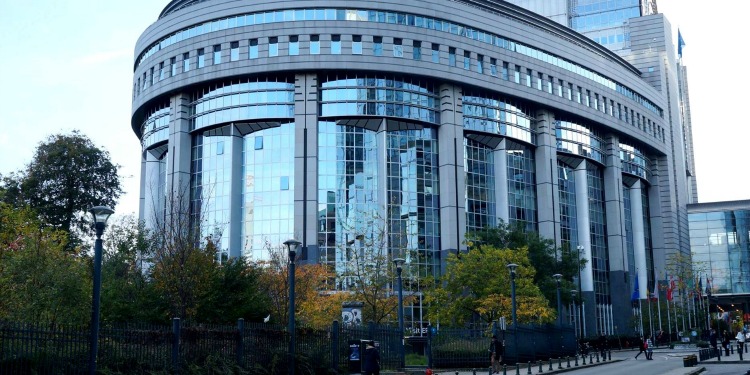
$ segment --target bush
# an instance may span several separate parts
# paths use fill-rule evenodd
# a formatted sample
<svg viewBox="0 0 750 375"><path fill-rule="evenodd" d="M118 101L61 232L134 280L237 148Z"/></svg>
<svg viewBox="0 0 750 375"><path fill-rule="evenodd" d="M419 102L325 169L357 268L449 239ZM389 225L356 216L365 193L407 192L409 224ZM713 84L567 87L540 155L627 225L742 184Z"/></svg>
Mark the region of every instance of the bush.
<svg viewBox="0 0 750 375"><path fill-rule="evenodd" d="M696 344L697 347L700 348L709 348L710 346L708 342L704 341L698 341Z"/></svg>
<svg viewBox="0 0 750 375"><path fill-rule="evenodd" d="M413 353L406 354L404 363L408 366L426 366L427 364L427 357L425 356Z"/></svg>

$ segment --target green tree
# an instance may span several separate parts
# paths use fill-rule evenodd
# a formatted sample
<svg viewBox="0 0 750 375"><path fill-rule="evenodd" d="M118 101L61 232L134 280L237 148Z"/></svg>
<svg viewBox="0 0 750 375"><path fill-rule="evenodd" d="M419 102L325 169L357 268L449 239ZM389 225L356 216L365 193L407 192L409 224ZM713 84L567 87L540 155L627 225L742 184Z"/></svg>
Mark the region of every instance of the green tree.
<svg viewBox="0 0 750 375"><path fill-rule="evenodd" d="M24 208L16 208L0 202L0 319L19 321L86 324L90 318L91 284L90 265L86 260L63 250L66 242L66 233L42 225L31 210Z"/></svg>
<svg viewBox="0 0 750 375"><path fill-rule="evenodd" d="M122 193L118 172L119 166L111 162L109 152L99 148L86 136L77 131L67 134L52 135L46 141L39 144L32 160L23 172L19 173L16 180L20 180L20 184L15 185L12 177L4 183L5 197L11 203L23 202L36 211L44 223L48 224L69 234L69 249L80 244L80 237L77 233L91 233L91 225L86 210L91 207L101 205L115 207L117 200ZM20 185L21 197L17 198L15 187Z"/></svg>
<svg viewBox="0 0 750 375"><path fill-rule="evenodd" d="M516 249L527 248L530 263L537 271L534 276L534 282L542 292L552 308L557 308L556 282L552 276L558 273L562 275L561 289L566 291L576 289L573 280L579 273L579 269L584 266L586 261L578 258L578 254L567 246L556 248L553 240L544 238L535 232L526 232L521 225L510 225L502 222L499 226L467 234L467 243L470 252L482 245L490 245L497 248L510 249ZM562 293L561 298L564 305L571 301L569 293Z"/></svg>
<svg viewBox="0 0 750 375"><path fill-rule="evenodd" d="M506 266L511 263L518 264L516 279L517 318L520 323L550 323L557 317L554 310L549 307L546 299L534 281L536 271L529 260L528 251L525 247L518 249L502 249L487 245L480 245L460 257L455 254L448 255L446 272L439 281L440 287L425 291L425 300L428 305L428 319L444 324L461 326L467 323L475 322L478 317L482 322L489 323L503 316L510 319L512 307L510 273Z"/></svg>
<svg viewBox="0 0 750 375"><path fill-rule="evenodd" d="M255 266L250 265L244 257L228 259L221 264L216 264L217 268L210 283L210 289L204 298L199 302L197 313L198 321L209 323L233 323L242 318L249 322L261 322L266 315L269 305L268 296L262 290L260 286L260 270Z"/></svg>

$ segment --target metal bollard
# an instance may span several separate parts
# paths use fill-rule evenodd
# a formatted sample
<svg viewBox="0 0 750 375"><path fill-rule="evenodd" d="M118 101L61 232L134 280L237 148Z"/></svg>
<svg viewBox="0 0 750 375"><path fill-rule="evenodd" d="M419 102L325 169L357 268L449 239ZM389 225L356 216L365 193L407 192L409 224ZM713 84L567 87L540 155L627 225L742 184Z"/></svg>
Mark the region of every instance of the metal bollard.
<svg viewBox="0 0 750 375"><path fill-rule="evenodd" d="M560 356L558 359L558 370L559 370L563 369L562 364L562 360Z"/></svg>
<svg viewBox="0 0 750 375"><path fill-rule="evenodd" d="M488 375L493 375L493 369L494 371L492 364L489 368L488 373Z"/></svg>
<svg viewBox="0 0 750 375"><path fill-rule="evenodd" d="M549 361L549 366L548 371L553 371L552 362L552 358L550 358Z"/></svg>
<svg viewBox="0 0 750 375"><path fill-rule="evenodd" d="M730 344L729 343L731 354L732 356L734 353L734 345Z"/></svg>
<svg viewBox="0 0 750 375"><path fill-rule="evenodd" d="M473 368L472 371L473 375L476 375L476 368ZM492 367L490 367L490 375L491 375L492 371Z"/></svg>
<svg viewBox="0 0 750 375"><path fill-rule="evenodd" d="M596 354L596 362L599 363L600 361L600 357L598 351Z"/></svg>
<svg viewBox="0 0 750 375"><path fill-rule="evenodd" d="M582 365L586 365L586 355L584 355L586 354L582 355L582 361L583 359Z"/></svg>
<svg viewBox="0 0 750 375"><path fill-rule="evenodd" d="M531 366L531 361L529 361L528 364L527 374L530 375L532 374L532 369L531 371L532 364Z"/></svg>
<svg viewBox="0 0 750 375"><path fill-rule="evenodd" d="M538 373L543 373L542 365L542 361L540 359L538 362Z"/></svg>
<svg viewBox="0 0 750 375"><path fill-rule="evenodd" d="M503 364L503 375L507 375L507 365Z"/></svg>
<svg viewBox="0 0 750 375"><path fill-rule="evenodd" d="M612 360L611 353L612 353L610 349L608 352L608 360L612 361L610 360Z"/></svg>
<svg viewBox="0 0 750 375"><path fill-rule="evenodd" d="M578 359L578 355L576 354L574 358L574 366L577 367L579 366Z"/></svg>
<svg viewBox="0 0 750 375"><path fill-rule="evenodd" d="M590 353L589 356L589 364L593 364L594 363L593 360L593 353Z"/></svg>
<svg viewBox="0 0 750 375"><path fill-rule="evenodd" d="M570 368L571 367L570 364L570 357L568 356L566 357L567 361L567 365L566 368Z"/></svg>
<svg viewBox="0 0 750 375"><path fill-rule="evenodd" d="M520 363L516 363L516 375L520 375Z"/></svg>

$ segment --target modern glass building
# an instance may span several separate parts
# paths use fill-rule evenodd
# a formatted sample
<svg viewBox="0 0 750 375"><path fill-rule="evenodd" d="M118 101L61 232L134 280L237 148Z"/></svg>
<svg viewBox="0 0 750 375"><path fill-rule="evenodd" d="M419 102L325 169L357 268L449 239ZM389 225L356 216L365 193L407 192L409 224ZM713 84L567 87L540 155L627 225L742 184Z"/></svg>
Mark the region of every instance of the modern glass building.
<svg viewBox="0 0 750 375"><path fill-rule="evenodd" d="M228 255L266 260L269 248L293 236L302 242L302 257L308 262L326 264L339 273L345 272L352 252L376 239L379 221L387 236L380 250L384 256L406 258L405 286L417 299L405 312L407 323L418 333L428 323L422 318L421 279L442 274L447 254L465 250L465 232L503 222L518 223L589 260L579 276L584 305L575 319L587 336L614 333L614 326L628 327L632 274L651 275L669 252L688 252L685 167L679 100L668 90L678 87L675 70L660 67L655 75L581 34L536 13L502 1L314 1L173 0L138 40L134 62L132 128L142 143L141 217L152 225L165 217L167 202L183 195L206 234L221 238L220 249ZM677 66L667 22L660 14L649 21L666 34L651 58ZM334 288L345 291L348 282L340 277Z"/></svg>
<svg viewBox="0 0 750 375"><path fill-rule="evenodd" d="M693 267L703 280L709 279L712 296L712 303L723 305L726 310L735 310L731 306L740 307L745 312L750 312L750 200L693 204L688 205L691 246Z"/></svg>

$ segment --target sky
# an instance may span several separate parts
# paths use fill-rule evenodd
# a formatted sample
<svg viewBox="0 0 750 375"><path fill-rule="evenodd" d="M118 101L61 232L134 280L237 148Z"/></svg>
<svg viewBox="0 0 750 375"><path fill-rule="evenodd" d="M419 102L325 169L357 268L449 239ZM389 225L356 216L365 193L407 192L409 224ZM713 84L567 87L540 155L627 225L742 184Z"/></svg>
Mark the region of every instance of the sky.
<svg viewBox="0 0 750 375"><path fill-rule="evenodd" d="M137 214L139 197L140 145L130 126L131 100L134 47L138 37L155 19L169 0L138 0L118 1L96 0L0 0L0 175L23 169L31 160L36 146L50 135L80 130L98 146L109 152L113 162L120 165L124 193L115 209L118 215ZM742 54L745 17L750 9L750 2L736 0L721 2L714 6L698 0L658 0L659 11L669 19L674 29L675 40L678 26L686 43L683 52L683 61L688 70L699 202L750 199L750 190L745 187L739 171L750 139L750 126L743 125L742 115L750 79Z"/></svg>

